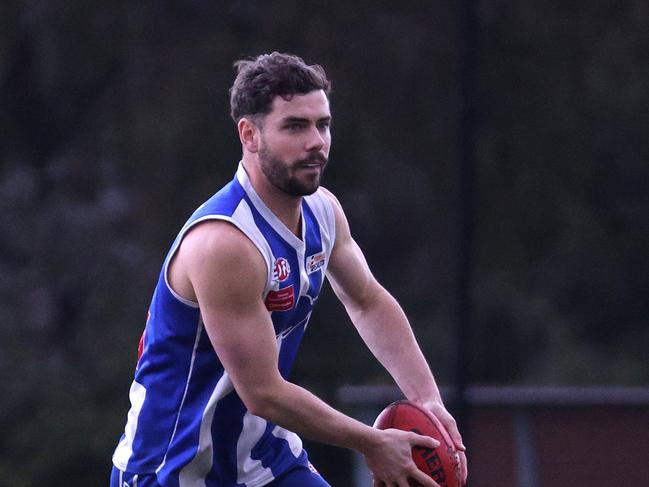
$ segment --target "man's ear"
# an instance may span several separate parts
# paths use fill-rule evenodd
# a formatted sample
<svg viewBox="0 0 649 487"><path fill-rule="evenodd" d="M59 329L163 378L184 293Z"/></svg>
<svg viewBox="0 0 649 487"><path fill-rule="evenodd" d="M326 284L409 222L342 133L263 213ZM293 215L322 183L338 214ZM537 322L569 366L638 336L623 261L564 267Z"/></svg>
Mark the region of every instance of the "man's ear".
<svg viewBox="0 0 649 487"><path fill-rule="evenodd" d="M259 149L260 130L251 118L246 117L242 117L239 121L237 125L240 140L243 148L247 151L255 154Z"/></svg>

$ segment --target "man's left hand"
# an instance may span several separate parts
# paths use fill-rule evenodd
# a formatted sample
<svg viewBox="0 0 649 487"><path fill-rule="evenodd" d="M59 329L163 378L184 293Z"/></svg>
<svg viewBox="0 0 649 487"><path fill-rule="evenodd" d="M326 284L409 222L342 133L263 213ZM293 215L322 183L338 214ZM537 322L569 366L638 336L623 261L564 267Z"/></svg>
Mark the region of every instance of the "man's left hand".
<svg viewBox="0 0 649 487"><path fill-rule="evenodd" d="M460 463L462 485L466 484L467 477L468 473L466 451L466 447L464 445L455 420L440 401L431 400L423 403L423 406L432 412L439 420L446 429L453 441L454 445L458 452Z"/></svg>

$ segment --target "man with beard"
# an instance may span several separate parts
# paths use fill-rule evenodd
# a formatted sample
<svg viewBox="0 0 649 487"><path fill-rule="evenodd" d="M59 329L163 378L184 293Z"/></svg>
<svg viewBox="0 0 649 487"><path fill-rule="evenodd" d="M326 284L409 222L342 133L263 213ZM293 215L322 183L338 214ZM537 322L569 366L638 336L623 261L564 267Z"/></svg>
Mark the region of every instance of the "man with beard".
<svg viewBox="0 0 649 487"><path fill-rule="evenodd" d="M337 411L306 390L288 381L291 366L326 275L366 344L394 378L406 397L430 409L446 426L460 451L465 449L454 421L443 405L439 391L400 306L373 277L361 251L352 238L344 212L334 196L319 185L330 150L329 82L321 66L305 64L298 56L275 53L236 63L238 74L231 90L231 114L236 123L244 155L233 180L195 211L180 232L167 256L152 300L130 396L131 404L126 428L113 457L112 487L182 486L255 487L259 486L294 487L329 486L309 462L298 433L314 440L361 451L378 485L406 487L411 479L426 487L438 485L415 467L410 454L413 446L437 447L436 440L410 432L373 429ZM466 459L462 453L463 471L466 476Z"/></svg>

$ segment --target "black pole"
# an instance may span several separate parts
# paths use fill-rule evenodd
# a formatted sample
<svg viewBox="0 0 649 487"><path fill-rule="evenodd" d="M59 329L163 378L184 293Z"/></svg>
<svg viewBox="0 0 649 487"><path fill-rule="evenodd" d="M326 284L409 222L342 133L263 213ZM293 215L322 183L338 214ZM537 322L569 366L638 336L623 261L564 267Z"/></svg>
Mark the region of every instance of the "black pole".
<svg viewBox="0 0 649 487"><path fill-rule="evenodd" d="M472 311L473 254L474 244L475 212L475 144L476 122L476 81L478 41L478 24L474 0L462 0L461 8L459 65L460 75L460 94L458 166L458 193L457 260L457 277L455 322L455 416L466 437L467 430L467 407L466 390L470 380L471 350L471 342L473 334Z"/></svg>

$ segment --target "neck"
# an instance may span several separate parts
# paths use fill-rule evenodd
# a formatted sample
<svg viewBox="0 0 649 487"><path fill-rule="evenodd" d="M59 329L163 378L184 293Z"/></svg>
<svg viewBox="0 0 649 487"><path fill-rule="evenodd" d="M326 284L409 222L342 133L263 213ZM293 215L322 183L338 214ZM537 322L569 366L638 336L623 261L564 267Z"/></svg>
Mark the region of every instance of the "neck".
<svg viewBox="0 0 649 487"><path fill-rule="evenodd" d="M301 238L301 209L302 197L289 195L275 187L268 181L255 161L247 160L244 155L242 162L252 186L257 194L268 208L273 212L286 227L297 236Z"/></svg>

